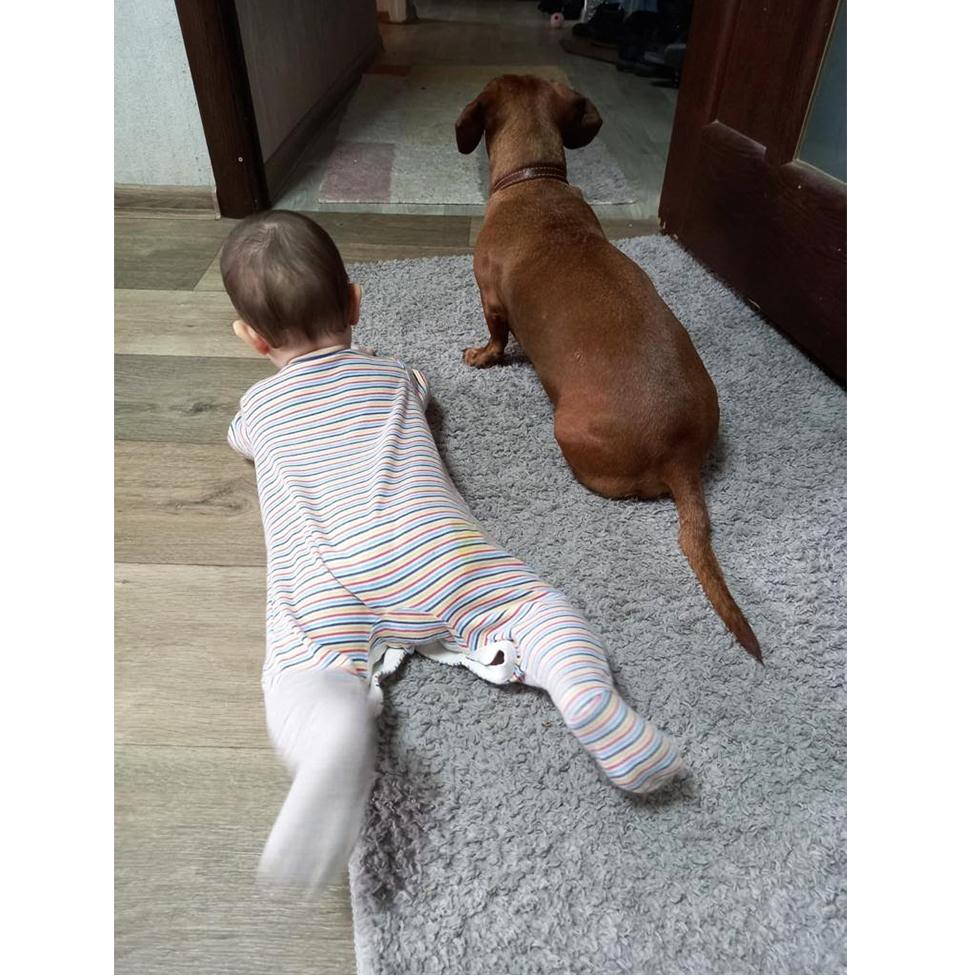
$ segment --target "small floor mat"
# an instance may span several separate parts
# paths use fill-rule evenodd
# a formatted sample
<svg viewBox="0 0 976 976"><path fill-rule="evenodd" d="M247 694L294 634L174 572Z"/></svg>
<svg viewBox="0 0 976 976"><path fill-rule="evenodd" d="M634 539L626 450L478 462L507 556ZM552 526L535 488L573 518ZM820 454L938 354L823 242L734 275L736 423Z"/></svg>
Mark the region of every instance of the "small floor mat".
<svg viewBox="0 0 976 976"><path fill-rule="evenodd" d="M588 38L571 35L569 37L561 38L559 43L563 50L570 54L576 55L610 63L615 65L618 55L616 46L606 46L593 43Z"/></svg>

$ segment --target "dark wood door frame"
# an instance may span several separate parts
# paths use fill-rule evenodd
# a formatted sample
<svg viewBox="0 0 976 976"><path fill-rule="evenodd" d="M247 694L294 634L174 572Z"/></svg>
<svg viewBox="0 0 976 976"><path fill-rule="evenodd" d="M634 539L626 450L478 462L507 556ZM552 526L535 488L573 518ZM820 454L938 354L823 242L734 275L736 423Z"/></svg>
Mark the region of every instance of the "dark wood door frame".
<svg viewBox="0 0 976 976"><path fill-rule="evenodd" d="M835 378L846 380L846 184L795 158L837 9L839 0L778 0L774 5L751 0L696 0L659 211L662 228L743 296Z"/></svg>
<svg viewBox="0 0 976 976"><path fill-rule="evenodd" d="M176 0L176 7L214 175L218 203L222 216L242 217L269 207L270 202L263 160L234 0Z"/></svg>

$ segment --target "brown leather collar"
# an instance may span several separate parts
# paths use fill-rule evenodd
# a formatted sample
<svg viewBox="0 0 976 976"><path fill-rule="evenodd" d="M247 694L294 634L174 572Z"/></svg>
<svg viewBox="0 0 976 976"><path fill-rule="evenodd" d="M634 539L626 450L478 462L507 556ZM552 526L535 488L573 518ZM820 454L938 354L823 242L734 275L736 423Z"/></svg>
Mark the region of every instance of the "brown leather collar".
<svg viewBox="0 0 976 976"><path fill-rule="evenodd" d="M544 179L556 180L564 183L568 183L565 164L557 163L539 163L521 167L502 176L493 183L490 192L492 194L515 184L531 180Z"/></svg>

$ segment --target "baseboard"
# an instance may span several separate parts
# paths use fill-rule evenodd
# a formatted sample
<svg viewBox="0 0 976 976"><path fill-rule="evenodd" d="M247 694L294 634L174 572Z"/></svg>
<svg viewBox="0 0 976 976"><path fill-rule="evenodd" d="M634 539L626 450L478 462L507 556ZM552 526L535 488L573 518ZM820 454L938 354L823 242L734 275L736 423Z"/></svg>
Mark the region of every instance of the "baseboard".
<svg viewBox="0 0 976 976"><path fill-rule="evenodd" d="M266 179L272 202L286 189L286 181L308 144L351 88L357 82L371 62L382 52L382 41L377 37L376 43L340 76L301 119L265 162Z"/></svg>
<svg viewBox="0 0 976 976"><path fill-rule="evenodd" d="M220 217L217 205L215 188L207 186L158 186L123 184L116 184L114 188L114 204L116 212L134 216L161 217L181 216L214 220Z"/></svg>

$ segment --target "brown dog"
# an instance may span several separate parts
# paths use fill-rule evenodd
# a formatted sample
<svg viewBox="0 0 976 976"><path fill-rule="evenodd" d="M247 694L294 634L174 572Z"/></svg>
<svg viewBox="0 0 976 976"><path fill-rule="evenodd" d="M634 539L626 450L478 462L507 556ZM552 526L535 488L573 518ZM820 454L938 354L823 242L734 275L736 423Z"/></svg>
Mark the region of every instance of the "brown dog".
<svg viewBox="0 0 976 976"><path fill-rule="evenodd" d="M530 358L555 409L554 435L576 478L593 491L610 498L673 496L680 517L680 546L717 613L747 651L761 661L759 642L727 588L709 540L709 520L700 479L701 466L718 433L719 411L716 390L689 337L641 269L607 240L598 221L579 190L565 182L565 149L586 146L603 123L592 102L565 86L530 76L508 75L493 79L455 122L459 152L472 153L484 135L489 155L492 190L474 254L474 269L489 333L486 346L464 350L465 363L483 368L500 362L511 330Z"/></svg>

